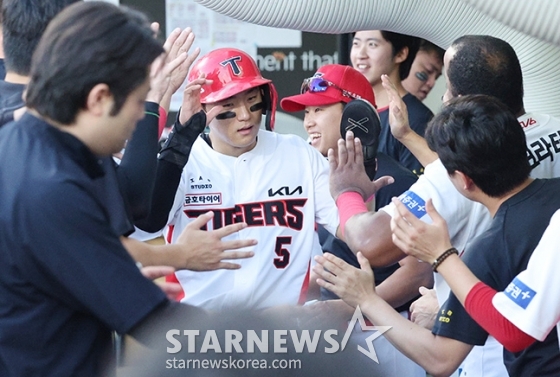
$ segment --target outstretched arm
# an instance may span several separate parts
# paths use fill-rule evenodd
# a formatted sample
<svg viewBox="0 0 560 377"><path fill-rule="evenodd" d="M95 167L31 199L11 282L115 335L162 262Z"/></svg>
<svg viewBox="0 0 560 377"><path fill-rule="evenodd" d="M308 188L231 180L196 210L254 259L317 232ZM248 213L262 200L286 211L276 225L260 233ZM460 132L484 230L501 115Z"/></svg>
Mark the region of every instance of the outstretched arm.
<svg viewBox="0 0 560 377"><path fill-rule="evenodd" d="M434 161L438 158L437 154L428 147L426 140L410 128L408 117L408 112L406 106L395 87L387 75L382 75L382 84L389 96L390 101L389 108L389 123L392 135L406 147L424 167Z"/></svg>
<svg viewBox="0 0 560 377"><path fill-rule="evenodd" d="M317 280L319 285L334 292L348 304L354 307L359 306L362 312L377 326L391 326L391 329L383 334L396 348L408 357L423 367L426 371L435 376L448 376L455 370L470 351L473 346L450 338L434 335L428 330L412 323L403 317L376 294L375 290L372 270L367 260L362 254L358 252L358 260L362 269L354 268L332 254L327 253L322 256L316 257L318 264L313 268L321 278Z"/></svg>
<svg viewBox="0 0 560 377"><path fill-rule="evenodd" d="M383 212L368 212L364 201L373 196L378 189L393 182L393 178L386 176L372 182L364 169L362 147L360 140L354 137L350 130L346 135L346 140L339 139L338 144L338 155L331 149L328 154L330 169L330 176L329 180L330 190L339 210L340 220L340 238L346 242L353 252L362 251L373 267L380 267L395 263L406 255L396 247L391 240L390 227L390 216Z"/></svg>
<svg viewBox="0 0 560 377"><path fill-rule="evenodd" d="M178 44L183 45L187 42L186 37L180 30L175 30L167 39L164 45L165 53L152 64L150 75L150 90L146 99L146 115L139 123L134 133L128 142L121 162L117 170L118 177L122 192L129 205L135 223L144 219L149 215L153 188L156 177L158 141L159 105L169 87L171 77L178 68L184 65L188 54L179 50L173 51L170 47Z"/></svg>
<svg viewBox="0 0 560 377"><path fill-rule="evenodd" d="M188 160L193 143L206 126L208 121L212 119L213 113L206 114L202 109L199 98L201 85L209 82L202 77L187 84L183 94L183 103L173 129L158 157L153 159L155 175L150 197L148 215L135 221L135 226L150 233L156 232L163 228L167 221L180 180L182 171ZM168 113L172 95L177 91L184 82L191 66L201 51L197 47L193 52L189 53L195 38L195 36L190 27L183 30L177 28L171 33L164 46L165 50L168 51L166 64L158 76L158 80L164 90L157 90L160 106Z"/></svg>
<svg viewBox="0 0 560 377"><path fill-rule="evenodd" d="M187 269L197 271L206 271L220 269L238 269L241 265L225 260L231 260L249 258L255 254L251 251L230 251L255 246L256 239L222 241L223 238L246 227L245 223L232 224L219 229L209 231L201 230L213 217L213 211L201 215L185 228L174 244L166 245L152 245L122 236L121 241L133 259L145 266L156 266L161 265L170 266L176 269Z"/></svg>

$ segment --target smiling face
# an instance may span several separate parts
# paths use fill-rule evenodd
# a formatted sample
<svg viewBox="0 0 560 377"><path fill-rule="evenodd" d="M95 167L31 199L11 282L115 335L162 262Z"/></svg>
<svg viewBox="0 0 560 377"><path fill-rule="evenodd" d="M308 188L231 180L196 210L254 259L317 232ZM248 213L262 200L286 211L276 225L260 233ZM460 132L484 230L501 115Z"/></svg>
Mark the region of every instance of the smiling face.
<svg viewBox="0 0 560 377"><path fill-rule="evenodd" d="M210 103L205 106L207 111L216 106L222 106L224 110L220 113L233 112L233 116L226 119L219 119L220 115L209 124L210 131L209 136L214 150L226 155L237 157L255 147L262 116L262 108L256 105L262 102L262 97L259 88L252 88L221 101L214 103ZM250 111L252 107L254 111Z"/></svg>
<svg viewBox="0 0 560 377"><path fill-rule="evenodd" d="M340 124L342 116L343 104L339 103L321 106L308 106L305 108L304 127L309 136L310 144L323 155L326 156L329 148L333 148L336 152L337 141L341 138L340 131Z"/></svg>
<svg viewBox="0 0 560 377"><path fill-rule="evenodd" d="M410 93L420 100L424 100L435 85L436 80L442 75L442 63L436 52L419 51L416 56L411 68L409 76L404 80L402 82L404 88Z"/></svg>
<svg viewBox="0 0 560 377"><path fill-rule="evenodd" d="M398 70L398 66L394 61L392 44L383 38L380 30L370 30L356 32L353 41L350 56L352 66L363 74L368 80L372 86L381 83L381 75L386 74L390 76L393 71Z"/></svg>

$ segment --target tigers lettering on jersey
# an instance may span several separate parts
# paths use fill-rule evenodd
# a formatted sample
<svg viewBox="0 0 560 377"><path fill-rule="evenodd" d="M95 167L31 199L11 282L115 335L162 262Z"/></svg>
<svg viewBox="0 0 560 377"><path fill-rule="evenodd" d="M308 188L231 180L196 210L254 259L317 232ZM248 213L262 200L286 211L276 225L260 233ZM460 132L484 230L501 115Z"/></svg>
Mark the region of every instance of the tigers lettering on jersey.
<svg viewBox="0 0 560 377"><path fill-rule="evenodd" d="M545 137L541 137L528 145L527 154L528 158L531 168L538 166L542 161L549 159L554 162L554 155L560 153L560 131L557 131L548 135Z"/></svg>
<svg viewBox="0 0 560 377"><path fill-rule="evenodd" d="M183 210L187 217L192 218L196 218L202 214L211 211L215 213L212 222L213 229L218 229L224 226L236 223L245 222L250 226L279 226L301 231L304 221L304 215L301 210L307 201L306 197L305 198L289 199L237 204L232 208L222 208L216 209L206 208L203 210L187 209ZM203 229L206 229L206 225Z"/></svg>

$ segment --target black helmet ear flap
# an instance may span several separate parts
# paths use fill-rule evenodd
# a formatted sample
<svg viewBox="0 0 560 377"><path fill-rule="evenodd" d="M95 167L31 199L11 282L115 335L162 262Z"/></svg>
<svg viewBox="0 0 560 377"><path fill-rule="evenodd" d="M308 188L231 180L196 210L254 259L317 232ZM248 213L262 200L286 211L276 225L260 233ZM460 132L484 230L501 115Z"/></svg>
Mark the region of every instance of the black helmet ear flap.
<svg viewBox="0 0 560 377"><path fill-rule="evenodd" d="M381 130L381 125L379 116L375 108L368 101L361 99L354 99L344 106L340 127L341 138L345 138L347 131L352 131L356 137L361 140L363 148L364 162L367 163L375 160L379 143L379 138Z"/></svg>
<svg viewBox="0 0 560 377"><path fill-rule="evenodd" d="M268 131L274 131L274 125L276 109L277 95L276 91L273 85L270 83L261 86L261 93L263 100L264 105L263 108L262 113L266 115L265 122L265 126Z"/></svg>

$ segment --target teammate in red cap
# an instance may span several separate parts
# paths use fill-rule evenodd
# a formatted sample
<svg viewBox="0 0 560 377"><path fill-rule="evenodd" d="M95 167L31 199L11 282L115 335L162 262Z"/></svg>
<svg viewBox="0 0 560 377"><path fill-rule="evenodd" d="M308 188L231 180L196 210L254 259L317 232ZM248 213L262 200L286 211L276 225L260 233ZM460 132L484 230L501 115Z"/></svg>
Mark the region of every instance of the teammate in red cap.
<svg viewBox="0 0 560 377"><path fill-rule="evenodd" d="M390 203L392 197L401 195L417 180L417 176L391 157L377 150L380 131L379 118L374 107L375 99L373 91L364 75L352 67L336 64L321 66L312 77L305 79L299 94L282 99L281 106L285 111L305 111L303 126L308 134L311 145L326 157L329 149L337 150L337 142L346 132L346 128L351 128L355 135L359 136L364 146L366 158L364 165L370 179L388 176L394 177L394 183L380 189L375 196L375 210ZM415 257L408 257L392 265L374 269L378 293L408 319L408 309L412 301L417 298L419 287L425 285L430 286L432 282L432 272L429 264L419 262ZM388 375L425 376L425 371L402 354L388 343L376 344L376 348L380 354L380 364L373 366L372 374ZM354 312L353 308L343 302L333 293L325 289L321 289L321 302L306 307L308 311L325 312L349 321ZM336 255L354 266L360 267L355 255L341 239L336 238L322 227L318 227L319 238L323 251ZM353 334L354 341L372 334L357 329ZM340 211L342 225L344 213L343 206Z"/></svg>
<svg viewBox="0 0 560 377"><path fill-rule="evenodd" d="M322 224L329 232L336 233L338 225L338 212L329 191L329 171L327 161L301 138L294 135L280 135L260 128L262 116L266 114L266 129L273 130L276 101L276 92L271 81L262 77L254 60L244 51L228 48L214 50L201 58L192 67L178 122L185 123L184 114L193 114L208 121L208 133L203 133L195 140L183 172L168 221L168 242L175 242L183 229L200 215L211 211L214 217L207 225L207 229L217 229L232 223L245 222L248 227L225 239L257 239L254 257L240 261L241 270L205 272L181 271L175 273L185 292L184 302L214 310L240 306L247 308L264 308L282 304L296 304L305 300L309 279L309 270L313 255L322 252L315 231L315 222Z"/></svg>

